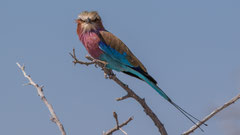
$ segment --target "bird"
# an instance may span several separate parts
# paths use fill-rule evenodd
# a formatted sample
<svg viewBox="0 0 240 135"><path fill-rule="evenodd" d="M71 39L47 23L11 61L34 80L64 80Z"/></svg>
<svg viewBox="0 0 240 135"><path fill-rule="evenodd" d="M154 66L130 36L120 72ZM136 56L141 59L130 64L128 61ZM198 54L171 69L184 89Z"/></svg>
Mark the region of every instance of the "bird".
<svg viewBox="0 0 240 135"><path fill-rule="evenodd" d="M95 59L100 60L106 62L106 68L114 70L120 72L122 72L133 77L135 77L145 82L153 88L158 93L178 110L192 122L196 125L195 121L199 122L201 121L183 109L174 102L169 97L162 89L158 87L157 82L153 77L149 75L147 70L143 64L140 61L130 50L120 39L110 32L105 29L103 25L102 20L100 16L97 11L82 11L78 16L76 20L77 26L77 34L80 40L90 55Z"/></svg>

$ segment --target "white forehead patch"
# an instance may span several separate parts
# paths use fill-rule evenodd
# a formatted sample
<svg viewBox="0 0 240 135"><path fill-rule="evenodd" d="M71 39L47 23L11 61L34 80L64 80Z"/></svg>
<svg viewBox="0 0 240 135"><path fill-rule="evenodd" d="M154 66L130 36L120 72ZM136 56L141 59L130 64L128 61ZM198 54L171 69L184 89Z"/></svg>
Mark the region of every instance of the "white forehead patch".
<svg viewBox="0 0 240 135"><path fill-rule="evenodd" d="M93 11L94 12L89 12L85 11L81 13L80 13L77 18L78 19L85 20L89 19L88 18L93 20L97 18L100 19L100 18L97 12Z"/></svg>
<svg viewBox="0 0 240 135"><path fill-rule="evenodd" d="M77 19L86 20L87 18L87 16L85 15L79 14Z"/></svg>

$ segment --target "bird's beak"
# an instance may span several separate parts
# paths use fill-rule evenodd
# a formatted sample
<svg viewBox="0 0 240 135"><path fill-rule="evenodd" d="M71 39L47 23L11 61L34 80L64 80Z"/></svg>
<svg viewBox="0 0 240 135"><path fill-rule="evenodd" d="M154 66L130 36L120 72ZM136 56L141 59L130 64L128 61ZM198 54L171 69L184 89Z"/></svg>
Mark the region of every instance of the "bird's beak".
<svg viewBox="0 0 240 135"><path fill-rule="evenodd" d="M76 23L80 23L80 20L78 19L75 20Z"/></svg>

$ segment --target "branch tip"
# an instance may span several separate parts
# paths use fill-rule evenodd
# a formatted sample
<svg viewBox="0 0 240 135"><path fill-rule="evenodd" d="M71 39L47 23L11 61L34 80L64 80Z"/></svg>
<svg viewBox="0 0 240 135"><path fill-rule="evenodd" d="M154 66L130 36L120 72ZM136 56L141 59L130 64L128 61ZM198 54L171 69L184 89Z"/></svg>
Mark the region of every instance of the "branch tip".
<svg viewBox="0 0 240 135"><path fill-rule="evenodd" d="M128 94L122 97L116 98L116 101L119 101L132 97Z"/></svg>

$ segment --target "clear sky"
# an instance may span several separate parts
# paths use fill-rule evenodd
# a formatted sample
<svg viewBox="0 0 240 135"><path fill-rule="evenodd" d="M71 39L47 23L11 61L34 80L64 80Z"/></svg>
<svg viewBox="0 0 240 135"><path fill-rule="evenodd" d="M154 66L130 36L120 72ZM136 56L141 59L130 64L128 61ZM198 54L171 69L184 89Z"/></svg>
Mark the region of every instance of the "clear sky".
<svg viewBox="0 0 240 135"><path fill-rule="evenodd" d="M76 24L74 20L80 12L87 10L96 10L101 15L105 28L120 38L144 64L150 73L158 82L160 87L179 105L200 119L209 114L212 110L221 105L239 93L240 83L240 1L236 0L173 0L169 1L157 0L140 1L136 0L120 0L116 1L110 0L73 0L69 1L63 0L0 0L0 59L1 63L0 72L0 108L0 134L5 135L56 135L60 133L56 125L49 120L49 112L38 96L35 89L31 86L21 86L27 81L17 67L16 62L26 65L26 72L31 75L34 81L44 86L44 93L54 108L69 135L98 135L116 125L112 115L113 110L118 113L120 122L127 120L130 116L134 116L134 120L123 129L130 135L159 135L158 131L151 120L146 116L139 104L130 99L119 102L115 101L115 98L125 95L125 91L112 81L104 79L102 70L93 66L87 67L83 65L72 66L72 59L68 53L72 51L72 48L76 48L77 54L83 61L87 53L76 34ZM193 124L145 83L117 72L118 77L126 83L138 94L143 97L164 124L170 135L178 135L190 128ZM198 130L193 135L237 135L240 131L240 115L239 102L236 103L207 122L208 127L201 127L205 130L204 134ZM115 135L123 135L119 130Z"/></svg>

